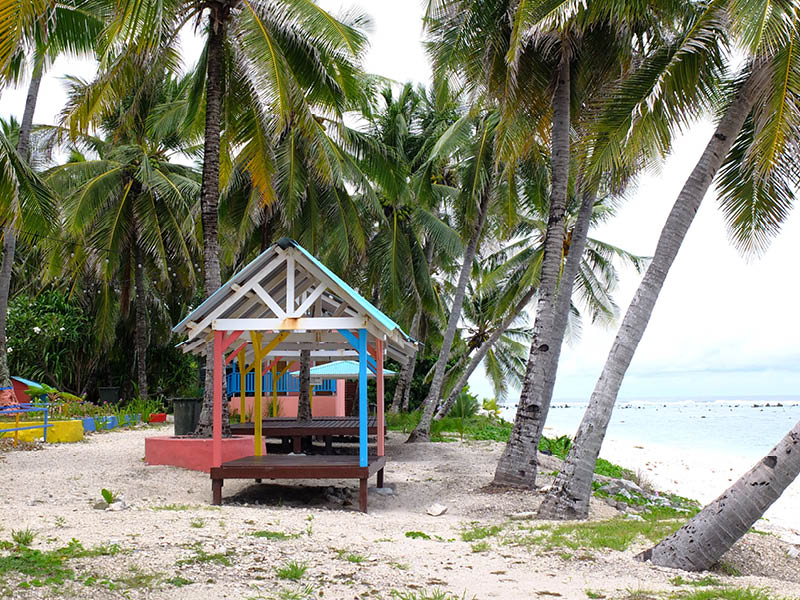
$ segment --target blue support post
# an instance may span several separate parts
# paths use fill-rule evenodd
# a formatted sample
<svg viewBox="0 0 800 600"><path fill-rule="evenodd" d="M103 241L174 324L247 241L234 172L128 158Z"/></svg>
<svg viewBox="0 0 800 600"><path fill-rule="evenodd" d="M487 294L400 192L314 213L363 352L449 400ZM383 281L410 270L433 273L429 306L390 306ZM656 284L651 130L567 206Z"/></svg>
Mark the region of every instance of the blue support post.
<svg viewBox="0 0 800 600"><path fill-rule="evenodd" d="M367 426L368 413L367 390L367 365L368 361L367 344L367 330L363 328L359 330L358 340L359 368L359 465L362 467L368 467L368 449Z"/></svg>

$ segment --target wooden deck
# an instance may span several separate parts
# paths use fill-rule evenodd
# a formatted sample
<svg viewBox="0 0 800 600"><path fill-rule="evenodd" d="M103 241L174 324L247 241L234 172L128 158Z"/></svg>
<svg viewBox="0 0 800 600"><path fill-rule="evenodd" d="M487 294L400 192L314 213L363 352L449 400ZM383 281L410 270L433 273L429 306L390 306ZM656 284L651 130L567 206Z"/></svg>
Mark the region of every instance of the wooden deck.
<svg viewBox="0 0 800 600"><path fill-rule="evenodd" d="M367 513L367 481L372 474L377 473L377 486L383 488L383 477L386 460L384 456L370 456L368 467L359 467L358 456L318 455L267 455L246 457L224 463L219 467L211 467L210 474L212 484L213 504L218 505L222 504L222 488L224 479L253 479L257 481L264 479L360 479L360 510Z"/></svg>
<svg viewBox="0 0 800 600"><path fill-rule="evenodd" d="M359 433L359 420L357 416L349 416L347 417L320 417L314 418L309 421L299 421L295 418L289 417L270 418L262 420L262 437L293 439L293 451L297 453L301 452L301 441L302 437L316 436L325 437L326 447L330 449L332 437L347 436L357 437ZM231 423L231 431L233 435L254 435L255 431L254 423ZM368 435L377 435L377 417L368 417L367 422Z"/></svg>

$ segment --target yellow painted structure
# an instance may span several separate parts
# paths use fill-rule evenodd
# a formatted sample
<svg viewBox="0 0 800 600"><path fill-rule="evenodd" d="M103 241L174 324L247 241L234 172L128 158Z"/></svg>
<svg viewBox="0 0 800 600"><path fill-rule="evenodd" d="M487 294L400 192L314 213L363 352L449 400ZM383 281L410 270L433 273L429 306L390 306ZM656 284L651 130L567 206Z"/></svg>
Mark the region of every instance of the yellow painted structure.
<svg viewBox="0 0 800 600"><path fill-rule="evenodd" d="M47 438L48 443L75 442L83 440L84 436L83 422L79 420L56 421L48 420L48 425L52 425L52 427L48 427ZM13 423L0 423L0 437L4 437L13 438L15 432L5 430L8 428L33 426L40 425L42 421L21 421L17 424ZM18 440L29 442L43 438L43 430L37 428L18 431Z"/></svg>

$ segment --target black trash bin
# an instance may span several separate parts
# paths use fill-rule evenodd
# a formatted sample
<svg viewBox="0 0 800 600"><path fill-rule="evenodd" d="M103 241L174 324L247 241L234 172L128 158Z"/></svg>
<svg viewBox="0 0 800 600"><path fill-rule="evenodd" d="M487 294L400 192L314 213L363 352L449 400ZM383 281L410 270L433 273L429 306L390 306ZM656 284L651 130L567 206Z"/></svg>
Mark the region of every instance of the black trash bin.
<svg viewBox="0 0 800 600"><path fill-rule="evenodd" d="M119 395L120 388L117 386L110 386L106 387L98 387L99 399L101 404L118 404L120 399L120 393Z"/></svg>
<svg viewBox="0 0 800 600"><path fill-rule="evenodd" d="M187 435L194 432L198 424L202 406L203 397L197 398L175 398L171 399L174 407L174 435Z"/></svg>

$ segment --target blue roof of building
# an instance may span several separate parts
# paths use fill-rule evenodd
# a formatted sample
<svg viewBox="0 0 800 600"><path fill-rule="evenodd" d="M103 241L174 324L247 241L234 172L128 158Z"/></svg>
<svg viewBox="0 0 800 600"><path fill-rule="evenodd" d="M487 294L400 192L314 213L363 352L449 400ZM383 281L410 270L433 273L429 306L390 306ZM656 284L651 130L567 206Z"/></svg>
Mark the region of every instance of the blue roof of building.
<svg viewBox="0 0 800 600"><path fill-rule="evenodd" d="M359 362L354 360L339 360L326 363L311 367L310 372L311 377L330 379L350 379L359 377ZM398 373L390 369L384 369L384 376L393 376ZM375 376L372 372L368 370L368 376ZM294 371L291 375L297 375L300 371Z"/></svg>
<svg viewBox="0 0 800 600"><path fill-rule="evenodd" d="M18 376L11 376L11 379L13 379L29 387L41 387L41 384Z"/></svg>

